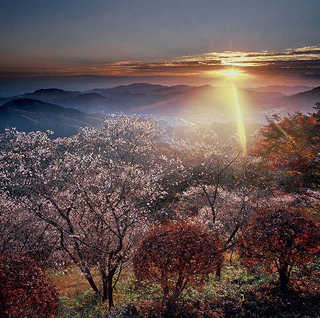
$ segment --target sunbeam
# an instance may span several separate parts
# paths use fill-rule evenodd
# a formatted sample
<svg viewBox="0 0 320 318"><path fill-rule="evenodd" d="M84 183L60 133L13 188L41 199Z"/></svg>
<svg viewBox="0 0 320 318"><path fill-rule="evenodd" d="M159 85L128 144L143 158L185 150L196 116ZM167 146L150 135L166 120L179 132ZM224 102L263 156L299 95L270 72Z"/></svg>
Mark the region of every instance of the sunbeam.
<svg viewBox="0 0 320 318"><path fill-rule="evenodd" d="M247 152L246 140L246 136L244 123L242 115L240 103L239 101L237 89L234 83L231 84L233 93L235 110L236 111L237 129L243 153L245 156Z"/></svg>
<svg viewBox="0 0 320 318"><path fill-rule="evenodd" d="M247 153L247 143L246 138L245 127L242 114L240 102L239 100L237 88L234 82L234 80L238 79L239 77L247 75L243 72L243 71L232 68L233 69L225 70L222 72L220 72L220 75L229 79L231 84L232 91L234 103L235 113L236 115L237 129L244 157Z"/></svg>

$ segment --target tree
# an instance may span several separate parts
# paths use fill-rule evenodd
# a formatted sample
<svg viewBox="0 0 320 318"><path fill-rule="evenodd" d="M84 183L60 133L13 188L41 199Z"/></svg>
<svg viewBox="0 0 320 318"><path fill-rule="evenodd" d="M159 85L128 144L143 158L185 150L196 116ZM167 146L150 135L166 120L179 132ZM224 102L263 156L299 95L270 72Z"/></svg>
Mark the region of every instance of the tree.
<svg viewBox="0 0 320 318"><path fill-rule="evenodd" d="M118 116L107 119L102 127L94 128L84 128L78 135L68 138L50 139L47 133L35 132L27 134L11 130L6 132L0 139L0 179L1 190L29 214L36 217L50 227L51 235L59 240L59 246L65 253L79 268L86 278L91 287L104 301L108 299L109 307L113 306L113 290L124 263L129 259L131 250L148 226L148 203L163 195L163 190L159 185L162 178L173 169L165 156L159 155L157 146L161 142L162 132L154 121L136 117ZM99 269L101 285L93 276L91 270L94 265Z"/></svg>
<svg viewBox="0 0 320 318"><path fill-rule="evenodd" d="M192 216L198 219L214 232L219 230L224 242L224 249L233 248L237 240L237 235L246 221L252 209L253 203L260 192L252 181L252 177L255 167L239 151L238 142L230 138L221 140L216 133L211 127L192 127L187 135L180 141L176 155L180 160L182 164L182 171L179 176L178 180L183 180L183 186L180 192L176 193L174 211L180 211L179 217L183 219L187 216ZM174 206L171 204L171 210Z"/></svg>
<svg viewBox="0 0 320 318"><path fill-rule="evenodd" d="M57 293L45 274L31 258L21 255L0 255L0 283L1 287L0 292L0 316L4 318L18 318L22 317L29 318L47 318L54 317L54 314L58 306L58 300Z"/></svg>
<svg viewBox="0 0 320 318"><path fill-rule="evenodd" d="M13 200L5 193L0 193L0 255L11 253L27 255L36 261L42 267L56 266L59 262L57 258L57 246L58 238L53 235L49 229L49 225L31 215L25 211L24 207Z"/></svg>
<svg viewBox="0 0 320 318"><path fill-rule="evenodd" d="M255 264L262 265L268 271L274 271L278 272L280 286L283 291L287 291L290 277L293 267L297 266L301 266L310 262L320 253L320 229L318 225L302 211L304 210L292 208L276 209L269 208L258 211L247 227L242 233L242 237L239 246L239 252L243 263L249 267Z"/></svg>
<svg viewBox="0 0 320 318"><path fill-rule="evenodd" d="M282 118L278 116L274 116L269 119L269 123L260 130L260 135L257 141L251 149L250 154L260 159L261 164L267 166L276 172L275 179L279 179L279 175L282 174L282 178L279 183L282 186L287 190L294 191L305 188L319 189L320 181L320 171L319 167L320 153L320 109L315 106L316 112L311 114L295 113Z"/></svg>
<svg viewBox="0 0 320 318"><path fill-rule="evenodd" d="M207 279L209 274L213 272L219 272L223 263L223 255L220 249L221 242L218 237L214 237L197 224L180 223L176 222L154 228L153 230L146 234L134 255L133 262L136 278L140 281L146 280L160 284L163 292L163 299L162 303L164 307L173 305L183 290L192 283L201 284Z"/></svg>

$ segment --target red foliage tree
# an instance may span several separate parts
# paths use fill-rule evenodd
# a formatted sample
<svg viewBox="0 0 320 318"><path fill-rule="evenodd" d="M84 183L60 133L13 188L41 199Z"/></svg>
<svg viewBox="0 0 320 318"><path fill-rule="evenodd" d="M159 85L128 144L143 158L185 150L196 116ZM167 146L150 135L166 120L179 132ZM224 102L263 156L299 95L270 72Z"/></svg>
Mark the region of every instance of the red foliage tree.
<svg viewBox="0 0 320 318"><path fill-rule="evenodd" d="M223 255L220 248L221 243L219 239L212 236L199 225L184 223L172 223L167 225L163 225L155 228L144 237L134 256L133 261L136 278L140 281L146 280L160 284L163 291L163 300L162 304L166 306L174 303L184 289L192 283L202 284L211 272L219 272L223 263Z"/></svg>
<svg viewBox="0 0 320 318"><path fill-rule="evenodd" d="M44 272L37 265L34 260L26 256L3 256L0 256L0 317L9 318L46 318L53 317L58 305L58 299L57 294L54 288L50 283Z"/></svg>
<svg viewBox="0 0 320 318"><path fill-rule="evenodd" d="M311 262L320 251L320 231L319 226L300 209L290 208L281 210L271 209L267 209L260 211L256 214L251 222L243 232L239 247L240 256L243 263L249 267L254 264L262 264L267 271L274 271L278 272L280 286L283 291L287 291L291 272L294 266L300 266Z"/></svg>
<svg viewBox="0 0 320 318"><path fill-rule="evenodd" d="M295 189L298 187L319 188L320 182L319 156L320 150L320 108L316 107L316 112L311 114L295 113L282 118L278 116L274 116L269 120L269 124L263 127L260 131L260 135L255 144L250 150L250 154L260 158L262 163L276 172L278 177L280 172L286 177L282 182L288 189L292 188Z"/></svg>

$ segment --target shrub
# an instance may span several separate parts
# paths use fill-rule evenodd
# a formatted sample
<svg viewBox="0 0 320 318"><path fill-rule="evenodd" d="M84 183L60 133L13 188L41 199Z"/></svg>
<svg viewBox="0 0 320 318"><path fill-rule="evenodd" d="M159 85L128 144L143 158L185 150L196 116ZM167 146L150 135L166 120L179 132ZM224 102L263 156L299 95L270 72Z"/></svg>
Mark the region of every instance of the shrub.
<svg viewBox="0 0 320 318"><path fill-rule="evenodd" d="M291 272L294 266L300 266L311 262L320 251L320 229L301 209L289 208L280 210L266 209L258 212L248 226L243 232L241 241L239 247L240 258L245 265L249 267L254 264L259 264L269 271L274 271L278 272L280 286L283 291L287 291Z"/></svg>
<svg viewBox="0 0 320 318"><path fill-rule="evenodd" d="M2 255L0 258L0 316L6 318L6 317L15 318L47 318L52 317L58 305L58 301L57 294L54 288L50 283L44 272L40 269L33 259L26 256L14 256Z"/></svg>
<svg viewBox="0 0 320 318"><path fill-rule="evenodd" d="M166 306L173 305L183 290L192 283L196 285L200 285L207 279L209 274L213 272L220 272L223 261L223 255L220 249L220 243L219 239L212 236L199 225L184 223L172 223L167 225L163 225L155 228L144 237L134 256L133 262L135 275L138 281L148 281L160 284L163 292L162 305L165 309Z"/></svg>

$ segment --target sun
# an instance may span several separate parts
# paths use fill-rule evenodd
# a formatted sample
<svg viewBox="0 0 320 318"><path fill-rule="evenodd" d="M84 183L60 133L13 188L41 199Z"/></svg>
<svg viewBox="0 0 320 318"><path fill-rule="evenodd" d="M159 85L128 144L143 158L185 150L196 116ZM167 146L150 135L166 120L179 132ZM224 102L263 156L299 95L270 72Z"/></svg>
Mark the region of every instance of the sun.
<svg viewBox="0 0 320 318"><path fill-rule="evenodd" d="M225 69L227 70L223 70L216 72L221 76L226 77L234 79L236 79L247 75L244 71L235 69Z"/></svg>
<svg viewBox="0 0 320 318"><path fill-rule="evenodd" d="M223 69L221 70L205 71L204 74L211 77L216 77L232 79L232 80L245 79L249 77L250 77L250 75L244 71L240 69L235 68L231 67L233 68Z"/></svg>
<svg viewBox="0 0 320 318"><path fill-rule="evenodd" d="M223 75L229 77L237 77L241 75L239 72L233 69L229 70L226 70L222 72Z"/></svg>

